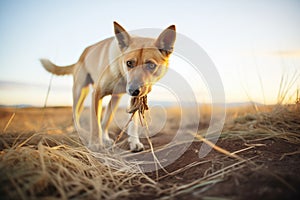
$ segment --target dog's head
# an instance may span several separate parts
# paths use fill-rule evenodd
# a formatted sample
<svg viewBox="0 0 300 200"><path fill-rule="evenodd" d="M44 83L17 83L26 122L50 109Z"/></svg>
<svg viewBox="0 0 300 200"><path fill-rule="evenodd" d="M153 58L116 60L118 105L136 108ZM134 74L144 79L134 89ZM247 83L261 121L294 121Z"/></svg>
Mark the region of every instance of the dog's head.
<svg viewBox="0 0 300 200"><path fill-rule="evenodd" d="M123 27L121 27L118 23L114 22L114 26L115 36L122 54L122 56L119 61L125 76L127 81L126 90L127 93L132 96L143 96L147 94L151 91L153 84L163 77L167 70L170 56L173 51L174 44L176 36L175 27L174 25L171 25L160 34L157 39L137 37L133 37L128 34Z"/></svg>

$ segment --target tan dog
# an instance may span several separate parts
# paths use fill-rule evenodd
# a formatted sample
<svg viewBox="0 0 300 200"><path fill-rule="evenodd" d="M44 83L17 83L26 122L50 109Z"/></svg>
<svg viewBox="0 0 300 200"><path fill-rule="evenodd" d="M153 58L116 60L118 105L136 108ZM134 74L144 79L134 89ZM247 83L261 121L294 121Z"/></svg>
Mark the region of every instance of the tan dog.
<svg viewBox="0 0 300 200"><path fill-rule="evenodd" d="M163 77L167 70L169 57L173 50L176 34L174 25L170 26L161 33L157 39L130 36L118 23L114 22L114 26L115 36L102 41L85 49L77 63L69 66L61 67L57 66L46 59L41 59L42 64L46 70L54 74L59 75L73 74L74 79L73 88L73 114L76 125L79 126L79 120L83 107L83 102L89 92L89 85L93 83L94 89L92 98L91 113L91 136L89 140L89 146L102 145L109 146L113 143L108 134L108 128L119 101L122 95L127 92L130 96L140 97L149 93L153 84ZM130 150L136 152L143 150L143 144L139 141L137 125L137 114L129 125L128 130ZM101 123L102 103L102 98L107 95L111 95L111 99Z"/></svg>

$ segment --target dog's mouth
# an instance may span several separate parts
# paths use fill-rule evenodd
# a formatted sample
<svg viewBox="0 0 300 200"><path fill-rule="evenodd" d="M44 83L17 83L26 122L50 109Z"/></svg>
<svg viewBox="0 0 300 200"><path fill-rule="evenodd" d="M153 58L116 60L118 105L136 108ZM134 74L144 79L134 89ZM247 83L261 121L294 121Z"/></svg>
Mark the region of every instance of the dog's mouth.
<svg viewBox="0 0 300 200"><path fill-rule="evenodd" d="M127 92L130 96L135 97L142 97L146 95L148 94L146 93L144 93L140 91L141 92L135 91L129 91Z"/></svg>
<svg viewBox="0 0 300 200"><path fill-rule="evenodd" d="M135 97L142 97L148 94L151 90L151 89L147 87L131 88L129 87L127 90L127 92L130 96Z"/></svg>

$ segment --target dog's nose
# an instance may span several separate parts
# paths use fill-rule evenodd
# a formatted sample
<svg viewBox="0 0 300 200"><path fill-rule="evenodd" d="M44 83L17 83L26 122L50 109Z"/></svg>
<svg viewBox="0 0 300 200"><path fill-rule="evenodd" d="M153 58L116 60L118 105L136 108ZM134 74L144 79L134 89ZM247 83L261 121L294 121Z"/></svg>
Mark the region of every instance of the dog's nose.
<svg viewBox="0 0 300 200"><path fill-rule="evenodd" d="M140 92L140 90L138 89L129 89L129 92L131 96L138 96Z"/></svg>

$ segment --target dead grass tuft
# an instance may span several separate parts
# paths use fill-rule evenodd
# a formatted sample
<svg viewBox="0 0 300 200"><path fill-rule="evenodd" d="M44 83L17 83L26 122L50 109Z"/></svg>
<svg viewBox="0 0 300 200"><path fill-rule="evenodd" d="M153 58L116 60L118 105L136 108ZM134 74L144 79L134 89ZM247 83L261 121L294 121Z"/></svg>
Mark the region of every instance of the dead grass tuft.
<svg viewBox="0 0 300 200"><path fill-rule="evenodd" d="M110 198L115 199L128 197L129 193L134 196L133 186L137 187L142 184L154 185L146 175L141 174L139 168L135 165L121 160L112 160L111 156L107 155L103 152L102 162L91 155L84 146L78 145L76 147L61 143L46 137L40 139L37 145L32 145L28 144L29 140L16 143L9 148L3 149L0 153L0 169L1 173L0 178L1 189L0 192L1 196L11 199L70 199L74 198L79 199L106 199ZM116 170L108 166L109 162L116 162L121 170ZM52 142L52 146L47 145L50 139Z"/></svg>
<svg viewBox="0 0 300 200"><path fill-rule="evenodd" d="M295 144L300 144L300 110L298 104L293 104L291 105L278 105L274 106L273 110L269 112L262 112L254 114L247 114L243 116L239 117L235 119L231 122L226 124L224 128L222 136L226 138L231 137L238 137L246 139L252 139L256 141L268 139L272 138L276 139L277 138L283 139L288 142Z"/></svg>

